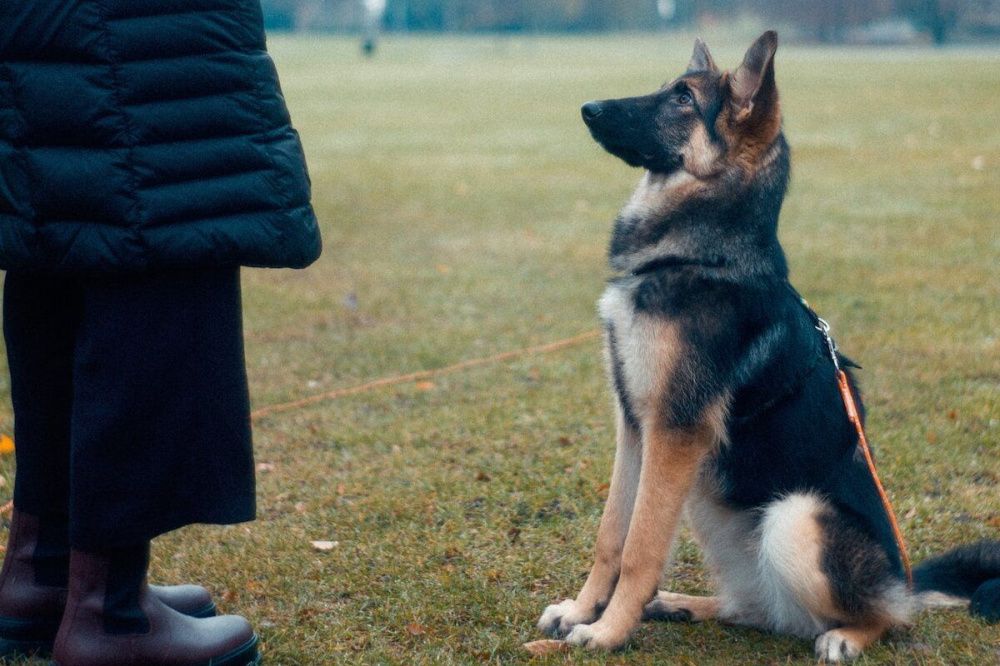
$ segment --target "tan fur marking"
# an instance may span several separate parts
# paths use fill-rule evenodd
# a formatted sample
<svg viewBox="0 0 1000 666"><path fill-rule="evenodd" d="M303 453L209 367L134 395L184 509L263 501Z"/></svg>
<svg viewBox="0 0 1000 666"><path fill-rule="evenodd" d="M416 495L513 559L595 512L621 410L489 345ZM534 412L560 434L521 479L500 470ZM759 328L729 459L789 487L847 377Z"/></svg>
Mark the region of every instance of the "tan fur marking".
<svg viewBox="0 0 1000 666"><path fill-rule="evenodd" d="M760 549L761 565L765 571L773 571L781 581L783 586L788 586L798 604L817 619L843 621L850 620L835 603L830 583L822 568L822 558L825 547L823 531L817 519L824 506L821 500L811 495L794 494L770 505L765 512L761 528L761 542ZM788 609L793 614L796 609Z"/></svg>
<svg viewBox="0 0 1000 666"><path fill-rule="evenodd" d="M649 615L655 613L670 613L682 611L690 612L690 621L699 622L714 619L718 615L720 607L720 599L715 596L706 597L685 595L661 590L651 602L644 608L644 615Z"/></svg>
<svg viewBox="0 0 1000 666"><path fill-rule="evenodd" d="M625 425L620 406L617 411L617 445L608 498L605 505L597 535L595 561L587 580L576 599L577 604L582 608L596 609L607 605L620 572L622 554L635 502L641 463L641 444L638 440L638 435Z"/></svg>
<svg viewBox="0 0 1000 666"><path fill-rule="evenodd" d="M728 418L729 408L731 401L731 396L726 394L707 407L703 415L703 427L707 430L709 438L712 438L712 447L715 448L722 444L727 444L728 438L726 425Z"/></svg>
<svg viewBox="0 0 1000 666"><path fill-rule="evenodd" d="M840 619L842 615L833 598L831 585L821 566L824 547L824 537L820 526L813 515L813 520L804 520L798 523L797 541L796 546L801 550L801 559L793 565L798 574L799 598L807 608L820 617Z"/></svg>
<svg viewBox="0 0 1000 666"><path fill-rule="evenodd" d="M610 285L602 297L599 306L602 319L613 327L616 339L618 355L621 361L623 386L633 411L641 422L658 415L664 404L666 392L679 355L683 352L677 327L658 318L636 313L631 292L627 287Z"/></svg>
<svg viewBox="0 0 1000 666"><path fill-rule="evenodd" d="M617 440L616 451L609 492L598 530L594 563L583 587L575 599L568 599L546 608L538 622L539 630L558 636L563 636L575 626L592 622L598 617L601 608L605 607L612 594L621 569L621 557L635 500L641 464L641 444L638 434L626 425L620 404L616 402Z"/></svg>
<svg viewBox="0 0 1000 666"><path fill-rule="evenodd" d="M680 171L667 176L646 171L623 210L622 215L648 219L662 216L703 189L704 184L699 182L694 175L686 171Z"/></svg>
<svg viewBox="0 0 1000 666"><path fill-rule="evenodd" d="M704 126L700 122L692 131L688 141L681 151L685 170L698 178L708 178L720 172L723 166L718 161L722 153L716 145L712 143Z"/></svg>
<svg viewBox="0 0 1000 666"><path fill-rule="evenodd" d="M623 645L641 618L644 606L655 594L681 515L686 498L697 476L701 464L713 445L714 434L706 427L691 432L664 429L655 419L644 419L642 467L636 501L622 555L620 577L610 602L601 619L590 625L578 625L567 638L569 643L612 650Z"/></svg>
<svg viewBox="0 0 1000 666"><path fill-rule="evenodd" d="M726 138L728 146L726 161L740 169L746 180L750 180L766 165L765 160L781 130L781 120L780 103L776 98L765 119L752 124L748 123L749 109L740 109L731 104L719 114L716 123L716 131Z"/></svg>

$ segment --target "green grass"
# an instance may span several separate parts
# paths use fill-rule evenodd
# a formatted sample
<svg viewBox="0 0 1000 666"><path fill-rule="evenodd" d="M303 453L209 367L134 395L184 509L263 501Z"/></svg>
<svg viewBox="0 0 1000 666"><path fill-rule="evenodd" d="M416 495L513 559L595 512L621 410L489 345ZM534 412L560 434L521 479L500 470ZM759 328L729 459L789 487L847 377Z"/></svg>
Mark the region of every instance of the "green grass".
<svg viewBox="0 0 1000 666"><path fill-rule="evenodd" d="M608 274L603 256L611 220L639 176L593 145L577 115L581 101L647 92L681 70L689 55L690 39L624 35L595 39L388 39L375 61L361 61L354 41L316 38L272 39L287 98L307 151L327 249L309 271L245 271L247 362L255 407L361 382L565 337L597 327L594 305ZM157 540L152 576L159 581L204 581L226 610L247 615L260 631L270 664L528 662L520 643L538 638L533 623L546 604L576 593L587 572L612 456L612 417L597 341L570 349L439 378L432 388L402 385L267 418L255 426L257 460L273 467L258 476L259 520L246 526L188 528ZM833 324L841 346L862 363L872 438L916 561L955 544L1000 533L1000 110L1000 51L908 51L782 49L776 62L795 170L780 229L796 285ZM537 664L812 664L810 643L712 623L697 625L644 624L625 652L610 657L579 652L535 660ZM862 664L980 664L1000 662L1000 631L956 610L928 613L867 652ZM664 585L688 593L710 589L696 549L685 534ZM12 431L5 374L0 372L0 433ZM13 461L0 460L0 501L12 493ZM741 49L719 47L715 59L733 67ZM317 552L310 540L338 541L333 551Z"/></svg>

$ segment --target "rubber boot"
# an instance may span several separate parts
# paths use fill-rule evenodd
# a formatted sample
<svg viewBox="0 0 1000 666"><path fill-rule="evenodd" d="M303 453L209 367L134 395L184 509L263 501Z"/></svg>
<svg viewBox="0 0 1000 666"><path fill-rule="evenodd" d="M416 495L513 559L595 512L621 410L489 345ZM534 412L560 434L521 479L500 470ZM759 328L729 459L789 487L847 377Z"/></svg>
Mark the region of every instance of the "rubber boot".
<svg viewBox="0 0 1000 666"><path fill-rule="evenodd" d="M146 581L149 548L147 544L98 552L71 551L68 599L53 651L53 660L60 666L252 666L260 663L257 648L258 639L247 621L237 616L193 618L173 610L152 593Z"/></svg>
<svg viewBox="0 0 1000 666"><path fill-rule="evenodd" d="M62 618L67 596L69 553L66 521L64 517L41 518L15 509L12 515L7 547L0 576L0 657L48 654L51 650ZM209 617L215 614L216 608L207 590L195 584L165 587L150 586L151 590L166 604L179 612L196 617Z"/></svg>

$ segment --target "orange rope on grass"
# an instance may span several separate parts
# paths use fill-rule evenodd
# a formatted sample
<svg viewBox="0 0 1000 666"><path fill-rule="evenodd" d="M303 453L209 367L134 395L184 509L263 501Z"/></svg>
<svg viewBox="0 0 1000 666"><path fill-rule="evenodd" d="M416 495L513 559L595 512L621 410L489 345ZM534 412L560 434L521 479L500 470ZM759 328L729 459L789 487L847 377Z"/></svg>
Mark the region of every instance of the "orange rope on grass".
<svg viewBox="0 0 1000 666"><path fill-rule="evenodd" d="M549 353L573 346L600 336L600 331L592 330L575 336L550 343L513 350L485 357L466 360L448 366L382 378L356 385L332 390L293 401L261 407L251 412L251 419L255 421L277 413L292 411L323 402L370 391L380 388L427 379L476 367L503 362L524 356Z"/></svg>

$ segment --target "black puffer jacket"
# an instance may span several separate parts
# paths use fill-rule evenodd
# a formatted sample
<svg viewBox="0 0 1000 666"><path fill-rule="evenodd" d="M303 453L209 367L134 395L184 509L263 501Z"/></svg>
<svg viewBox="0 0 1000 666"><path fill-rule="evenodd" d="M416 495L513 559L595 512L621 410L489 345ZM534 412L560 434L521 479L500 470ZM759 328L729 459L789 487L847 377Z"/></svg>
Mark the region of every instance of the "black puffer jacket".
<svg viewBox="0 0 1000 666"><path fill-rule="evenodd" d="M233 265L301 267L313 262L320 253L320 237L310 202L309 182L297 133L292 129L272 62L266 52L259 0L0 0L0 269L65 272L120 272Z"/></svg>

